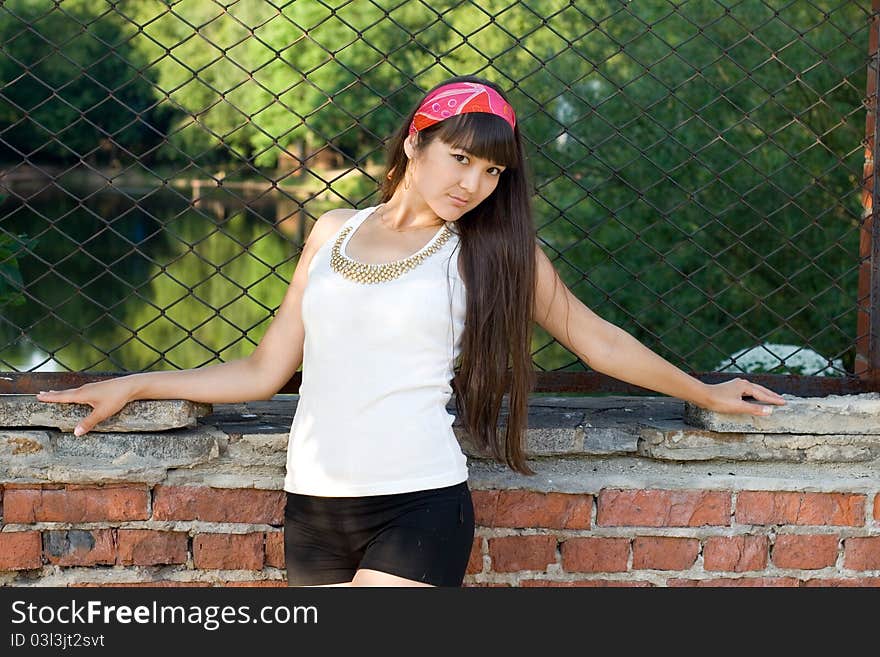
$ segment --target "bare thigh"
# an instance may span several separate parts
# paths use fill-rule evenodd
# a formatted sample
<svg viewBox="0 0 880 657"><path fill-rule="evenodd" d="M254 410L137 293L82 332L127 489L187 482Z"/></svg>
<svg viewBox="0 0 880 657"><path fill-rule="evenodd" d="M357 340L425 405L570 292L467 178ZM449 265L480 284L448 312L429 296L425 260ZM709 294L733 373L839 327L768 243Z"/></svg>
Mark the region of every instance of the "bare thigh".
<svg viewBox="0 0 880 657"><path fill-rule="evenodd" d="M349 587L353 585L351 581L345 582L329 584L317 585L302 585L303 588L329 587Z"/></svg>
<svg viewBox="0 0 880 657"><path fill-rule="evenodd" d="M429 587L433 585L372 569L361 568L357 570L354 578L351 583L352 586L365 587Z"/></svg>
<svg viewBox="0 0 880 657"><path fill-rule="evenodd" d="M352 581L331 584L306 586L310 588L313 587L432 587L433 585L401 577L391 574L371 569L359 569L356 573Z"/></svg>

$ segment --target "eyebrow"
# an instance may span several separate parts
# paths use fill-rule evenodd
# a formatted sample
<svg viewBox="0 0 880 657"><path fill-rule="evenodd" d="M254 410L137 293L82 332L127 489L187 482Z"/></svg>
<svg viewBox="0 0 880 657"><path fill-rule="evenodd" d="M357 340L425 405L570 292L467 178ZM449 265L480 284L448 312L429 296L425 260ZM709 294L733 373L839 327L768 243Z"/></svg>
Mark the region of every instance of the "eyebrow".
<svg viewBox="0 0 880 657"><path fill-rule="evenodd" d="M475 154L471 151L464 147L460 146L450 145L449 147L453 150L461 151L471 157L474 157L478 159L484 159ZM507 165L496 163L489 160L484 160L488 162L490 166L502 169L508 168Z"/></svg>
<svg viewBox="0 0 880 657"><path fill-rule="evenodd" d="M469 156L479 159L483 159L484 161L488 162L491 167L503 168L507 168L506 165L500 164L501 163L496 163L481 157L468 150L464 148L459 147L458 150L462 151Z"/></svg>

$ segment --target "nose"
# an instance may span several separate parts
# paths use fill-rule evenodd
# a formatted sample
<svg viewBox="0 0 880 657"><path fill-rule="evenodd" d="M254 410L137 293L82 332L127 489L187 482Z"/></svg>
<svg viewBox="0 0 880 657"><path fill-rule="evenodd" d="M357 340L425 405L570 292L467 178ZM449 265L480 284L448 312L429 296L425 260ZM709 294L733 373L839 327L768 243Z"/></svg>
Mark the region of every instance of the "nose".
<svg viewBox="0 0 880 657"><path fill-rule="evenodd" d="M461 177L459 184L460 187L469 193L473 193L477 190L479 183L480 170L476 167L468 167Z"/></svg>

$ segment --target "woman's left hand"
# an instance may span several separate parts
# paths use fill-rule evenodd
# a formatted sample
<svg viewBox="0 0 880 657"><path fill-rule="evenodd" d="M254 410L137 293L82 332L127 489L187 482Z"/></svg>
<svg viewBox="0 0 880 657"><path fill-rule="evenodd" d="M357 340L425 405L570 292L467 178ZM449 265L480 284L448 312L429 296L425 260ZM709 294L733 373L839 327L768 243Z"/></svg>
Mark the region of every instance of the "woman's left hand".
<svg viewBox="0 0 880 657"><path fill-rule="evenodd" d="M700 405L704 408L720 413L739 414L748 414L758 416L765 416L772 413L772 406L746 401L742 397L749 396L760 402L764 402L774 405L786 405L783 397L765 387L741 378L736 378L731 380L716 384L707 384L709 391L709 399L707 403Z"/></svg>

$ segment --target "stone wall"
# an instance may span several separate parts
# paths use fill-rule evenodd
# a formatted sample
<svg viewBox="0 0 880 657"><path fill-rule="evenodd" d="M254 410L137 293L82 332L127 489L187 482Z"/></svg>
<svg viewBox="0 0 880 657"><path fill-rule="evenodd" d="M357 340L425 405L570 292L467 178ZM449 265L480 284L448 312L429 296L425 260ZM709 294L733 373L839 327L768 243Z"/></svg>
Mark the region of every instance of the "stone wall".
<svg viewBox="0 0 880 657"><path fill-rule="evenodd" d="M880 584L880 435L874 435L873 397L853 396L841 411L792 398L786 411L739 425L693 412L677 400L664 397L533 397L528 444L535 476L522 476L476 454L464 435L458 435L468 456L477 525L465 586L697 586L710 585L819 586L838 585L873 586ZM284 586L282 486L287 433L298 398L281 394L268 402L215 406L210 414L197 407L171 409L193 415L169 423L160 417L163 404L142 409L162 431L125 432L123 426L75 439L69 432L72 406L65 407L63 421L35 414L48 410L31 398L0 396L0 404L19 406L0 417L0 499L0 586Z"/></svg>

